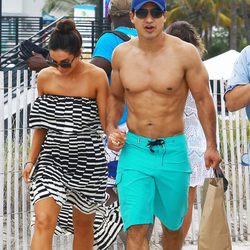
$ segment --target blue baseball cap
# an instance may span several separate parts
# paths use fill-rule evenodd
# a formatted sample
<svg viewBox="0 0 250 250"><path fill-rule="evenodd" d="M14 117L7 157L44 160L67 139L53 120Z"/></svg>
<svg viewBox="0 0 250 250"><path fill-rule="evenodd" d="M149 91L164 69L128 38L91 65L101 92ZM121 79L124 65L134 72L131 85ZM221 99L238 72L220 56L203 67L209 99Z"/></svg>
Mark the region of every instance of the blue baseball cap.
<svg viewBox="0 0 250 250"><path fill-rule="evenodd" d="M144 5L148 3L153 3L157 5L162 11L165 11L166 9L166 4L165 0L132 0L131 9L136 11L138 10Z"/></svg>

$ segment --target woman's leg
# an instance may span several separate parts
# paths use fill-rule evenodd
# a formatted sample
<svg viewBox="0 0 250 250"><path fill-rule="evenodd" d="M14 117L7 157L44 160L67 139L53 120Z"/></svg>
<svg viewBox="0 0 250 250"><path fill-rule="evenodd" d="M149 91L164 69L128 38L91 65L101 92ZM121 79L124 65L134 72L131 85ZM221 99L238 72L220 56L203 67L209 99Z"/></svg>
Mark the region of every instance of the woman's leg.
<svg viewBox="0 0 250 250"><path fill-rule="evenodd" d="M74 232L73 249L76 250L92 250L93 248L94 240L93 229L93 225L95 217L95 214L85 214L81 212L77 208L73 208L73 216Z"/></svg>
<svg viewBox="0 0 250 250"><path fill-rule="evenodd" d="M35 207L35 217L36 215L35 224L35 228L34 233L32 238L31 247L32 250L51 250L52 248L52 243L54 231L56 227L57 220L61 207L57 204L53 198L49 197L48 197L37 202L34 207Z"/></svg>
<svg viewBox="0 0 250 250"><path fill-rule="evenodd" d="M192 219L193 206L196 194L196 187L189 187L188 204L188 210L186 215L184 219L183 225L182 226L184 239L186 237L190 227Z"/></svg>

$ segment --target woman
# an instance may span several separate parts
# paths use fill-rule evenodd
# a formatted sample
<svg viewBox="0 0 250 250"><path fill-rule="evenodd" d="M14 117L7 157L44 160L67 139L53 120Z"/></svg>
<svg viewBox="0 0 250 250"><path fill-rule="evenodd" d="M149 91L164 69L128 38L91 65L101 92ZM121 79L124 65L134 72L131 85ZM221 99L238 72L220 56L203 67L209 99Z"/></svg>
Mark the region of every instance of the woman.
<svg viewBox="0 0 250 250"><path fill-rule="evenodd" d="M211 170L207 170L205 166L204 155L206 148L206 141L204 133L201 125L199 121L196 105L191 93L189 92L187 99L185 108L184 113L184 131L186 135L187 139L188 149L189 158L192 169L192 173L190 177L190 183L188 205L188 211L184 219L183 226L183 231L184 237L186 237L192 220L192 216L193 206L196 194L196 190L197 186L202 186L204 182L205 178L212 176ZM166 33L178 37L183 40L194 45L198 50L202 58L206 51L203 43L194 26L185 21L178 21L173 23L166 29Z"/></svg>
<svg viewBox="0 0 250 250"><path fill-rule="evenodd" d="M26 183L31 182L30 189L31 200L35 208L35 228L31 244L31 249L52 249L53 234L57 226L57 222L62 222L62 226L67 226L64 207L71 207L73 212L73 222L74 232L73 249L93 249L93 225L96 209L106 201L107 168L102 138L102 130L105 130L105 113L108 89L108 82L105 72L101 69L80 59L82 44L82 39L80 34L76 29L74 22L70 20L63 20L58 23L50 38L49 45L50 62L51 67L42 70L39 74L37 80L38 97L35 102L30 115L30 127L35 129L31 147L27 162L23 173L23 177Z"/></svg>

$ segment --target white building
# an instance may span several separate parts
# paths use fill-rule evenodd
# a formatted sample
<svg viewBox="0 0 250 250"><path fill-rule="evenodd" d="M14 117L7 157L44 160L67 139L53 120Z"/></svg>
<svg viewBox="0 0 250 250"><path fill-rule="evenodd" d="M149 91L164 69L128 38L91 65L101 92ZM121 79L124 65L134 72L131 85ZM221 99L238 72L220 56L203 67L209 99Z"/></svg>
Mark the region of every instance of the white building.
<svg viewBox="0 0 250 250"><path fill-rule="evenodd" d="M42 14L42 8L44 4L45 0L2 0L2 11L3 16L41 16Z"/></svg>

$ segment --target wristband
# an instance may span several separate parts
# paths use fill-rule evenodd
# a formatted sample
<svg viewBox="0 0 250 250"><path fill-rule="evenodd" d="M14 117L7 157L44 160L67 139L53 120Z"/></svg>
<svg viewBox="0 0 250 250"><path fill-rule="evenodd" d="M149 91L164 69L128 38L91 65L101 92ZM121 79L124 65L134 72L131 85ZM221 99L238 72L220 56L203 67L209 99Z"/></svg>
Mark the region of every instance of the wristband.
<svg viewBox="0 0 250 250"><path fill-rule="evenodd" d="M25 168L27 164L32 163L30 164L34 165L34 163L30 161L29 161L25 163L24 166Z"/></svg>

